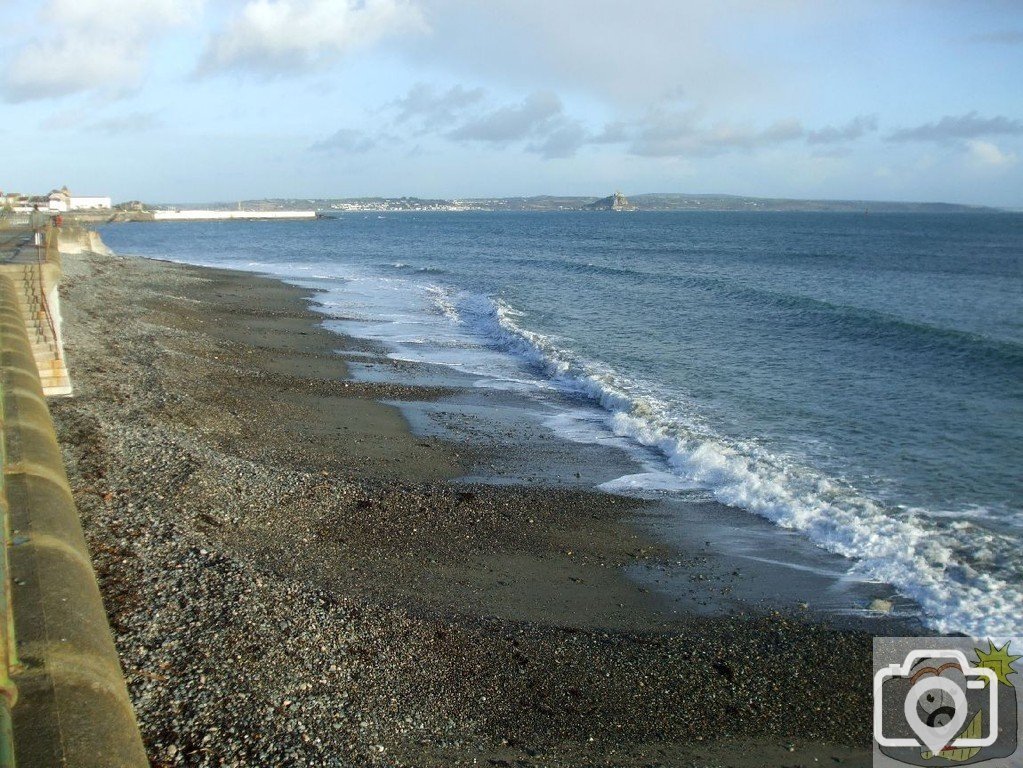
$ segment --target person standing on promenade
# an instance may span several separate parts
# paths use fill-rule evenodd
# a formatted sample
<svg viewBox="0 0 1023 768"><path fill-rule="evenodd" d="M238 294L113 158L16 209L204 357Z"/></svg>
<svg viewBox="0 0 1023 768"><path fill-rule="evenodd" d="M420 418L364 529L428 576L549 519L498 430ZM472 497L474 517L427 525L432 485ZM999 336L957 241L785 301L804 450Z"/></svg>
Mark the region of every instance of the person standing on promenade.
<svg viewBox="0 0 1023 768"><path fill-rule="evenodd" d="M49 216L40 210L38 204L35 204L29 218L29 225L34 231L34 244L40 247L43 243L43 230L47 225L49 220Z"/></svg>

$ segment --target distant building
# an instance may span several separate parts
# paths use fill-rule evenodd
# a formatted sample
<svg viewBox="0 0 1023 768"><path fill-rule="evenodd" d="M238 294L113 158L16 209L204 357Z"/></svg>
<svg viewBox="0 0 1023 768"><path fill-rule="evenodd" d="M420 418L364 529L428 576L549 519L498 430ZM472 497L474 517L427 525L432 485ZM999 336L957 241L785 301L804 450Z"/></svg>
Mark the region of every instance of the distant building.
<svg viewBox="0 0 1023 768"><path fill-rule="evenodd" d="M61 212L67 212L69 209L70 196L66 187L61 190L54 190L46 197L47 203L45 207L52 211Z"/></svg>
<svg viewBox="0 0 1023 768"><path fill-rule="evenodd" d="M28 195L16 193L7 193L2 199L3 207L17 213L24 213L31 212L35 206L45 210L48 206L48 202L44 198L28 196Z"/></svg>
<svg viewBox="0 0 1023 768"><path fill-rule="evenodd" d="M112 208L112 201L110 196L71 196L69 200L69 210L95 210L97 209L108 210Z"/></svg>
<svg viewBox="0 0 1023 768"><path fill-rule="evenodd" d="M60 213L72 211L99 210L110 210L113 202L109 196L92 196L72 195L66 186L60 189L55 189L46 195L32 196L10 193L6 195L0 194L0 206L8 206L17 212L28 212L37 207L42 210L54 213Z"/></svg>
<svg viewBox="0 0 1023 768"><path fill-rule="evenodd" d="M22 202L23 196L17 193L10 193L0 192L0 208L8 209L20 205Z"/></svg>
<svg viewBox="0 0 1023 768"><path fill-rule="evenodd" d="M71 194L67 186L58 190L54 190L48 195L47 202L49 210L60 212L83 210L108 210L112 208L112 202L110 196L87 196Z"/></svg>

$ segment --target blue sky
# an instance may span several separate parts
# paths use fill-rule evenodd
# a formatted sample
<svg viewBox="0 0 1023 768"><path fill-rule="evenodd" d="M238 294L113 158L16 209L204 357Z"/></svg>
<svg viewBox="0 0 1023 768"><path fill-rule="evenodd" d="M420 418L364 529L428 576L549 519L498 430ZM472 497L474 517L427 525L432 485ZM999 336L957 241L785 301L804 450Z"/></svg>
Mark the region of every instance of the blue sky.
<svg viewBox="0 0 1023 768"><path fill-rule="evenodd" d="M0 166L0 190L41 191L66 182L76 192L155 202L378 195L438 197L663 192L727 193L782 197L931 200L1023 207L1023 2L737 0L699 3L682 0L160 0L44 0L35 4L0 0L0 92L5 161Z"/></svg>

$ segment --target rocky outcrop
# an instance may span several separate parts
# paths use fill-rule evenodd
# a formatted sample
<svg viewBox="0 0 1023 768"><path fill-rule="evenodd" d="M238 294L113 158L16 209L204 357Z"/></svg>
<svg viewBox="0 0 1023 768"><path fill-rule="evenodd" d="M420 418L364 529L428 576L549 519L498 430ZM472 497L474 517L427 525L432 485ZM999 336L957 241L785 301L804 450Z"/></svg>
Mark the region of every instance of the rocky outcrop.
<svg viewBox="0 0 1023 768"><path fill-rule="evenodd" d="M613 195L596 201L583 207L584 210L603 211L624 211L635 210L635 206L631 205L626 197L619 192L616 191Z"/></svg>

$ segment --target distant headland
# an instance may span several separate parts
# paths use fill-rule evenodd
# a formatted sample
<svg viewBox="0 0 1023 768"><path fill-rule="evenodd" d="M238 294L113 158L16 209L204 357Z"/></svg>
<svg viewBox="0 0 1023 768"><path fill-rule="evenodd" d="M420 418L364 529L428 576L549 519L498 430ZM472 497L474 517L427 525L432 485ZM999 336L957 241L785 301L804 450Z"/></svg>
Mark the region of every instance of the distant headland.
<svg viewBox="0 0 1023 768"><path fill-rule="evenodd" d="M781 212L919 213L1001 213L1007 210L992 207L936 202L913 202L771 198L716 194L650 193L627 196L618 191L606 197L554 196L432 199L415 197L268 198L226 202L151 203L135 200L112 204L110 196L74 196L65 187L41 196L0 192L0 215L24 214L36 207L52 215L60 213L81 221L101 222L108 221L217 220L238 219L297 219L329 216L341 212L436 211L520 211L543 212L563 211L618 212L644 211Z"/></svg>
<svg viewBox="0 0 1023 768"><path fill-rule="evenodd" d="M646 211L757 211L907 213L932 213L1003 212L997 208L936 202L911 202L767 198L730 195L673 193L651 193L626 196L619 191L606 197L564 196L545 195L528 197L456 198L449 199L409 197L289 198L273 198L202 204L185 203L144 206L147 210L188 209L201 208L210 210L279 211L314 210L325 212L365 211L370 212L403 211Z"/></svg>

